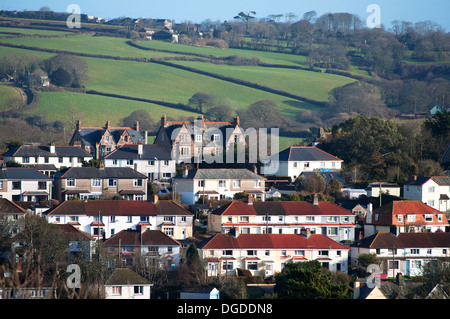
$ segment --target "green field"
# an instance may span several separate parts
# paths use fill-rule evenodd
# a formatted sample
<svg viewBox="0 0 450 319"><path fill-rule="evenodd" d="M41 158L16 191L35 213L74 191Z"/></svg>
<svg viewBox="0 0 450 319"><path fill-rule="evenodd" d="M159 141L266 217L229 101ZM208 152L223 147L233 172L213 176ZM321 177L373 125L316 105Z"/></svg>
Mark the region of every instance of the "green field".
<svg viewBox="0 0 450 319"><path fill-rule="evenodd" d="M155 63L129 61L91 57L81 57L87 61L89 80L86 84L86 89L138 98L175 103L187 104L190 97L197 92L203 92L217 96L221 104L227 104L236 109L243 109L257 101L267 99L274 101L283 115L293 118L302 110L317 110L317 106L298 100L222 80L208 76ZM237 49L224 49L183 45L157 41L142 41L137 43L141 46L170 52L150 51L137 48L128 44L129 39L121 38L80 34L71 36L44 38L32 37L0 39L0 43L9 43L34 47L117 57L139 57L152 58L189 56L198 54L222 57L237 55L247 58L257 57L262 63L307 67L307 57L298 55ZM48 121L61 121L66 124L78 119L89 125L103 125L108 120L115 124L136 110L145 109L157 122L163 114L175 119L199 115L193 112L166 107L155 104L80 93L58 92L39 92L40 102L30 113L44 116ZM298 69L272 68L257 66L236 66L187 61L170 61L210 72L251 82L318 101L327 101L329 90L353 82L353 78ZM11 48L0 46L0 56L6 54L36 54L45 59L55 54L32 50ZM49 31L1 27L0 32L20 32L24 34L37 34L60 35L63 31ZM302 143L300 138L284 138L283 145Z"/></svg>
<svg viewBox="0 0 450 319"><path fill-rule="evenodd" d="M22 102L23 101L21 93L15 88L9 85L0 84L0 112L6 111L15 106L19 106Z"/></svg>

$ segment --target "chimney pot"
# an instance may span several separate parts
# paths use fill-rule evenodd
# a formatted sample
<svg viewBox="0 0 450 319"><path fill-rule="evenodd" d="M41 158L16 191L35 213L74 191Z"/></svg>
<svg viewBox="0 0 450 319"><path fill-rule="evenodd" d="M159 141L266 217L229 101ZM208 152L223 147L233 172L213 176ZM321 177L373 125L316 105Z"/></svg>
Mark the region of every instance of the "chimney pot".
<svg viewBox="0 0 450 319"><path fill-rule="evenodd" d="M186 165L184 166L183 177L187 177L188 173L188 169Z"/></svg>
<svg viewBox="0 0 450 319"><path fill-rule="evenodd" d="M314 194L313 199L313 205L318 205L318 195L316 194Z"/></svg>
<svg viewBox="0 0 450 319"><path fill-rule="evenodd" d="M155 194L153 196L153 202L155 205L158 201L158 196L159 195Z"/></svg>
<svg viewBox="0 0 450 319"><path fill-rule="evenodd" d="M249 194L247 199L248 205L253 205L253 197Z"/></svg>

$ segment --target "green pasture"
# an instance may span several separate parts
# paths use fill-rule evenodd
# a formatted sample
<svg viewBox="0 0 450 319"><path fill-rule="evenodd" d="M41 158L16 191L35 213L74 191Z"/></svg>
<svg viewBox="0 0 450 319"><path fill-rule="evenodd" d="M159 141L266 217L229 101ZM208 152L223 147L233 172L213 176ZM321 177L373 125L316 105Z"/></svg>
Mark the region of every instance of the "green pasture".
<svg viewBox="0 0 450 319"><path fill-rule="evenodd" d="M10 85L0 84L0 112L9 110L12 106L13 107L21 105L22 101L22 96L18 90Z"/></svg>

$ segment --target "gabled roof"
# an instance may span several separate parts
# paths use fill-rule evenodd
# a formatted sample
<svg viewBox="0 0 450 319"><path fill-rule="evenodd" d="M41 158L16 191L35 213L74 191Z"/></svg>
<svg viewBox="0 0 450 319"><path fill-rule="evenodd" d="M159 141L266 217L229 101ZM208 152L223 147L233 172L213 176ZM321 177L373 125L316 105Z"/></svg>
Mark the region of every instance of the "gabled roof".
<svg viewBox="0 0 450 319"><path fill-rule="evenodd" d="M145 279L130 269L128 268L116 268L113 273L110 277L105 284L106 286L127 285L134 285L138 284L141 285L150 285L150 283Z"/></svg>
<svg viewBox="0 0 450 319"><path fill-rule="evenodd" d="M122 246L140 246L141 244L147 246L180 246L180 243L163 232L159 230L151 230L147 229L142 234L140 230L133 230L127 229L119 232L104 242L104 246L119 246L119 239Z"/></svg>
<svg viewBox="0 0 450 319"><path fill-rule="evenodd" d="M341 244L322 234L311 234L308 238L304 236L296 234L240 234L237 238L228 234L217 234L212 237L198 244L198 249L343 249L347 250L350 248Z"/></svg>
<svg viewBox="0 0 450 319"><path fill-rule="evenodd" d="M402 201L393 201L377 209L373 213L372 222L369 224L376 225L394 225L398 226L413 225L448 225L448 221L444 213L431 207L420 201L410 200L406 200ZM425 222L425 215L433 215L433 221L429 222ZM407 215L415 215L415 222L408 222ZM437 214L441 215L442 221L437 221ZM400 222L397 216L402 215L402 219Z"/></svg>
<svg viewBox="0 0 450 319"><path fill-rule="evenodd" d="M94 146L100 141L102 137L105 133L107 129L104 127L81 127L77 132L85 145L89 145ZM137 144L139 141L144 142L144 140L140 132L130 127L109 127L109 131L113 137L116 144L122 135L123 135L125 131L129 134L133 143Z"/></svg>
<svg viewBox="0 0 450 319"><path fill-rule="evenodd" d="M13 202L5 198L0 198L0 215L3 214L23 214L27 213L27 211Z"/></svg>
<svg viewBox="0 0 450 319"><path fill-rule="evenodd" d="M50 147L43 145L36 146L32 145L22 145L14 148L3 154L3 156L8 157L35 157L39 156L44 157L92 157L92 155L80 147L78 146L55 146L55 152L53 153L50 152Z"/></svg>
<svg viewBox="0 0 450 319"><path fill-rule="evenodd" d="M54 175L55 178L60 178L64 179L66 178L85 179L100 178L104 179L108 178L127 179L134 179L136 178L141 179L145 179L149 178L145 175L140 173L129 167L107 167L103 168L89 167L72 167Z"/></svg>
<svg viewBox="0 0 450 319"><path fill-rule="evenodd" d="M250 205L247 203L240 201L233 201L213 211L212 214L219 215L296 215L322 215L329 216L327 215L340 216L354 216L351 212L331 202L319 201L317 205L304 201L275 201L259 202L261 201L254 202Z"/></svg>
<svg viewBox="0 0 450 319"><path fill-rule="evenodd" d="M411 181L405 182L405 185L419 185L419 186L423 185L429 181L432 180L441 186L450 186L450 177L448 176L434 176L428 177L430 176L426 177L418 177L413 181Z"/></svg>
<svg viewBox="0 0 450 319"><path fill-rule="evenodd" d="M178 204L170 200L157 200L159 201L155 204L158 216L170 215L171 216L192 216L193 214Z"/></svg>
<svg viewBox="0 0 450 319"><path fill-rule="evenodd" d="M156 144L146 144L142 145L143 147L143 154L138 154L138 144L131 144L129 145L124 145L117 149L112 152L105 157L105 159L121 159L144 160L154 160L155 158L158 160L172 160L171 155Z"/></svg>
<svg viewBox="0 0 450 319"><path fill-rule="evenodd" d="M278 157L279 161L344 161L316 147L312 146L292 146L278 153ZM274 159L274 156L271 156L271 159Z"/></svg>
<svg viewBox="0 0 450 319"><path fill-rule="evenodd" d="M70 240L78 240L83 237L89 240L93 238L90 234L87 233L82 231L70 224L57 224L56 226L62 230L67 236Z"/></svg>
<svg viewBox="0 0 450 319"><path fill-rule="evenodd" d="M435 247L440 248L450 248L450 233L444 232L407 233L401 233L397 236L388 232L379 232L368 237L366 237L351 245L353 247L369 248L374 249L393 248L394 246L397 248L431 248Z"/></svg>
<svg viewBox="0 0 450 319"><path fill-rule="evenodd" d="M252 180L258 179L259 180L265 180L266 178L247 169L222 168L214 169L195 169L189 170L187 175L185 178L182 173L176 176L175 178L180 179L190 179L194 180L211 179L215 180L224 179L228 179L243 180L247 179Z"/></svg>
<svg viewBox="0 0 450 319"><path fill-rule="evenodd" d="M77 215L98 216L99 211L102 216L146 216L150 215L157 216L157 211L156 207L153 203L146 201L111 200L96 200L84 202L85 201L69 200L63 202L57 206L47 211L47 215Z"/></svg>
<svg viewBox="0 0 450 319"><path fill-rule="evenodd" d="M53 180L47 176L34 168L20 167L7 167L0 169L0 180L10 180L14 181L31 180L48 181Z"/></svg>

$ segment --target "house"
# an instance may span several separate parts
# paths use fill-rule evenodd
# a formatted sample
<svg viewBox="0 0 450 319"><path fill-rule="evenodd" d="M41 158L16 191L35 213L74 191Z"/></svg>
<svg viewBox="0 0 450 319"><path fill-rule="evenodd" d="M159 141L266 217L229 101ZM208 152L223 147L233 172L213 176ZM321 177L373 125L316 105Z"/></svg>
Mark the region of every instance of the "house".
<svg viewBox="0 0 450 319"><path fill-rule="evenodd" d="M100 168L92 167L74 167L63 170L54 175L54 193L57 200L62 201L74 198L83 199L111 199L118 195L128 200L147 200L147 176L140 173L129 167L105 167L101 166Z"/></svg>
<svg viewBox="0 0 450 319"><path fill-rule="evenodd" d="M258 174L247 169L233 169L229 168L207 169L193 169L189 170L185 167L182 174L178 175L173 178L173 187L175 192L182 195L181 202L192 205L199 201L203 198L207 200L211 200L232 199L235 194L244 192L249 194L256 198L264 200L265 196L265 178Z"/></svg>
<svg viewBox="0 0 450 319"><path fill-rule="evenodd" d="M104 286L105 292L105 299L150 299L151 293L151 288L152 284L150 283L144 278L135 272L130 269L126 268L116 268L105 284Z"/></svg>
<svg viewBox="0 0 450 319"><path fill-rule="evenodd" d="M136 144L123 145L103 158L105 167L129 167L134 169L140 173L147 176L150 182L157 181L166 181L170 182L172 177L176 175L176 162L171 158L170 154L155 144L144 144L140 143Z"/></svg>
<svg viewBox="0 0 450 319"><path fill-rule="evenodd" d="M350 258L351 265L358 266L358 257L362 254L375 254L379 262L381 277L395 277L398 273L409 276L418 276L422 275L423 266L427 263L439 260L446 261L450 256L450 233L441 232L413 233L399 233L397 236L389 232L379 232L366 237L351 245Z"/></svg>
<svg viewBox="0 0 450 319"><path fill-rule="evenodd" d="M93 254L95 250L94 243L95 242L93 236L80 230L72 224L57 224L57 226L64 234L68 238L69 242L68 252L70 261L76 261L82 260L87 261L91 261Z"/></svg>
<svg viewBox="0 0 450 319"><path fill-rule="evenodd" d="M349 247L339 244L323 234L310 234L306 229L300 234L240 234L236 237L228 234L217 234L201 242L197 245L201 258L205 263L208 276L229 275L234 276L238 268L249 270L252 275L260 275L264 277L270 277L282 271L286 263L318 260L323 266L331 271L338 271L347 272L347 262Z"/></svg>
<svg viewBox="0 0 450 319"><path fill-rule="evenodd" d="M220 299L220 293L218 289L213 287L195 287L191 288L184 288L180 293L180 299Z"/></svg>
<svg viewBox="0 0 450 319"><path fill-rule="evenodd" d="M53 282L44 275L39 273L35 270L25 277L23 273L18 271L11 272L1 270L0 275L2 278L2 284L0 287L0 299L18 299L22 300L35 299L54 299L55 291L56 289Z"/></svg>
<svg viewBox="0 0 450 319"><path fill-rule="evenodd" d="M73 200L63 202L45 213L45 217L49 223L60 224L70 224L74 226L78 229L97 238L109 238L114 235L123 230L130 229L134 230L139 229L142 225L146 225L150 230L160 230L171 237L182 241L193 236L193 214L189 212L177 204L171 201L160 200L155 203L147 201L107 200L79 201Z"/></svg>
<svg viewBox="0 0 450 319"><path fill-rule="evenodd" d="M367 191L367 196L370 197L378 197L380 196L380 192L383 194L388 194L392 196L395 196L400 197L400 187L399 185L395 183L379 182L375 182L369 184L366 189Z"/></svg>
<svg viewBox="0 0 450 319"><path fill-rule="evenodd" d="M69 143L69 145L81 146L85 150L91 154L96 159L102 159L111 152L122 145L127 144L136 144L140 142L146 143L139 130L139 124L137 121L134 127L112 127L109 121L107 121L104 127L83 127L78 120L75 130Z"/></svg>
<svg viewBox="0 0 450 319"><path fill-rule="evenodd" d="M323 234L338 242L345 241L353 242L355 235L355 216L349 211L331 202L319 201L316 200L312 203L304 201L281 201L253 202L250 196L249 201L245 202L241 201L234 201L219 208L211 212L208 216L208 232L228 233L231 232L242 234L261 234L265 233L282 234L300 234L302 229L306 228L313 234Z"/></svg>
<svg viewBox="0 0 450 319"><path fill-rule="evenodd" d="M140 263L148 267L155 267L167 270L178 265L181 257L181 244L177 241L159 230L154 230L148 229L146 225L141 225L137 230L126 229L121 231L104 242L103 246L107 248L120 267L130 267L138 265Z"/></svg>
<svg viewBox="0 0 450 319"><path fill-rule="evenodd" d="M430 115L435 115L439 113L443 113L444 111L444 109L438 105L436 104L430 111Z"/></svg>
<svg viewBox="0 0 450 319"><path fill-rule="evenodd" d="M171 154L172 159L175 159L177 163L190 163L192 157L200 162L203 160L205 155L211 157L211 161L217 159L223 162L223 154L228 150L236 145L241 148L245 147L245 140L243 132L239 125L239 118L237 117L234 122L215 122L205 121L202 116L193 122L185 121L168 121L165 115L161 119L161 124L156 137L154 143Z"/></svg>
<svg viewBox="0 0 450 319"><path fill-rule="evenodd" d="M78 146L56 146L52 142L49 146L39 145L25 145L16 147L3 154L4 160L5 162L14 161L28 167L34 167L49 177L58 170L69 167L81 167L83 163L93 159L92 155L80 147Z"/></svg>
<svg viewBox="0 0 450 319"><path fill-rule="evenodd" d="M345 189L342 191L345 198L348 199L352 200L355 199L359 199L362 195L362 197L367 196L367 191L364 189L352 189L348 188L350 189Z"/></svg>
<svg viewBox="0 0 450 319"><path fill-rule="evenodd" d="M5 198L0 198L0 224L2 228L2 236L5 240L7 236L12 237L20 233L24 218L28 214L27 211L15 203ZM11 260L11 251L9 250L2 251L0 247L0 259Z"/></svg>
<svg viewBox="0 0 450 319"><path fill-rule="evenodd" d="M393 201L373 211L370 207L367 212L364 224L364 233L365 237L369 236L378 232L389 232L396 234L407 232L431 232L444 231L449 224L447 219L444 213L433 208L419 201L409 200L403 201Z"/></svg>
<svg viewBox="0 0 450 319"><path fill-rule="evenodd" d="M2 167L0 170L0 198L6 198L12 201L31 201L37 203L41 201L47 201L51 199L52 195L52 186L53 180L36 169L35 168L13 167Z"/></svg>
<svg viewBox="0 0 450 319"><path fill-rule="evenodd" d="M450 210L450 176L439 176L423 177L411 176L409 181L404 184L403 189L403 197L407 199L420 201L434 208L443 212Z"/></svg>
<svg viewBox="0 0 450 319"><path fill-rule="evenodd" d="M268 158L268 162L263 166L261 168L261 173L266 176L270 175L290 177L292 181L296 180L303 172L324 171L337 171L341 170L342 160L316 147L310 146L292 146Z"/></svg>

